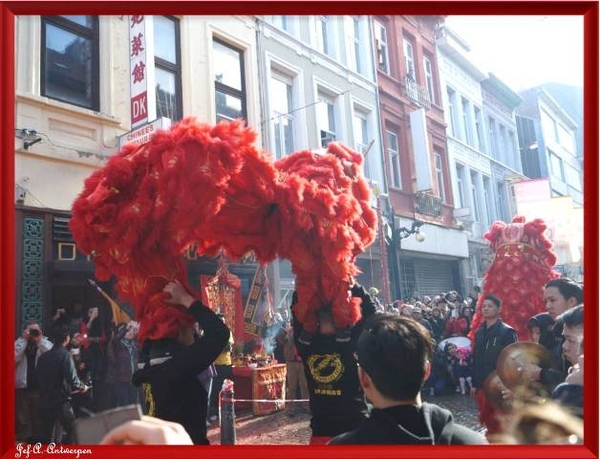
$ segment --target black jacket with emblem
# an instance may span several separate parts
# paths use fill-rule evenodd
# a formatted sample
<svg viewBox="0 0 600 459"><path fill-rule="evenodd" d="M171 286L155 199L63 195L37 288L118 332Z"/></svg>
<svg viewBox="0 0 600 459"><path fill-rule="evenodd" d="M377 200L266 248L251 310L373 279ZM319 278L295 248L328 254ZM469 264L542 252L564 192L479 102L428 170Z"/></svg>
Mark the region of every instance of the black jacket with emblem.
<svg viewBox="0 0 600 459"><path fill-rule="evenodd" d="M206 431L207 394L198 376L203 371L211 364L221 352L228 341L230 332L224 322L212 311L197 301L191 305L189 309L204 332L201 338L197 339L194 344L187 346L178 345L173 347L168 359L161 363L154 365L147 365L134 373L132 380L135 385L150 383L152 400L150 404L153 408L153 412L148 413L158 418L182 424L185 429L195 444L207 444Z"/></svg>
<svg viewBox="0 0 600 459"><path fill-rule="evenodd" d="M326 335L316 334L308 346L297 341L303 327L294 315L294 310L292 306L292 323L294 330L294 338L297 350L302 359L308 387L311 416L310 426L313 436L323 436L332 437L355 428L366 419L368 410L364 394L359 382L354 353L356 349L356 343L364 327L364 321L376 311L375 304L370 296L362 286L356 284L352 289L352 296L361 297L363 301L361 306L362 318L351 330L351 339L347 342L336 342L336 335Z"/></svg>

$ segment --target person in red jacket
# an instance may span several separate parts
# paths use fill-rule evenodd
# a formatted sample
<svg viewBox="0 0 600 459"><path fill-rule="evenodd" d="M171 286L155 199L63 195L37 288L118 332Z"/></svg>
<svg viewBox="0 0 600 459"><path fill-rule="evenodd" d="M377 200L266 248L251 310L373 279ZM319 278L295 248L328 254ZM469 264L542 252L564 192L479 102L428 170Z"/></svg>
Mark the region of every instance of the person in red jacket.
<svg viewBox="0 0 600 459"><path fill-rule="evenodd" d="M467 321L464 317L460 317L457 309L452 309L449 317L446 323L445 328L446 337L465 336L467 335L468 327Z"/></svg>

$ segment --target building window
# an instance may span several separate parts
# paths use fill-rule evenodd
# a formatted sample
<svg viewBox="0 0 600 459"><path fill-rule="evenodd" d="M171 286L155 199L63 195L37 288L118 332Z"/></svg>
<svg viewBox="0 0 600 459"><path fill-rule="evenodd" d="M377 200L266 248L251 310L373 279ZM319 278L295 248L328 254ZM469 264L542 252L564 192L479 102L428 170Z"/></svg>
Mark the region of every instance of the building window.
<svg viewBox="0 0 600 459"><path fill-rule="evenodd" d="M508 131L508 146L510 154L509 155L510 160L509 165L514 169L520 171L521 167L520 162L518 158L518 153L515 132L513 131Z"/></svg>
<svg viewBox="0 0 600 459"><path fill-rule="evenodd" d="M477 175L475 171L471 171L471 194L473 207L473 211L474 221L481 222L480 202L479 197L476 186Z"/></svg>
<svg viewBox="0 0 600 459"><path fill-rule="evenodd" d="M243 51L236 48L214 37L213 42L213 62L215 87L216 119L217 122L224 120L233 120L239 118L246 119L246 100L244 76Z"/></svg>
<svg viewBox="0 0 600 459"><path fill-rule="evenodd" d="M405 58L406 74L408 78L413 79L411 80L416 81L415 69L414 62L414 52L412 43L406 38L403 41L404 56Z"/></svg>
<svg viewBox="0 0 600 459"><path fill-rule="evenodd" d="M386 27L382 24L376 21L375 24L375 40L377 56L377 61L378 69L383 72L389 75L390 74L389 59L388 45L387 36L387 32Z"/></svg>
<svg viewBox="0 0 600 459"><path fill-rule="evenodd" d="M345 16L346 28L348 37L349 68L354 71L360 74L364 73L364 66L361 59L361 39L359 18L356 16Z"/></svg>
<svg viewBox="0 0 600 459"><path fill-rule="evenodd" d="M164 16L153 16L153 22L155 53L156 102L156 109L157 117L164 117L176 121L182 118L181 72L180 54L180 42L179 21L175 18Z"/></svg>
<svg viewBox="0 0 600 459"><path fill-rule="evenodd" d="M456 113L456 92L451 88L447 86L448 106L448 122L451 136L456 137L457 122Z"/></svg>
<svg viewBox="0 0 600 459"><path fill-rule="evenodd" d="M99 111L99 49L98 16L42 16L41 21L42 40L41 47L41 94L47 97L74 105Z"/></svg>
<svg viewBox="0 0 600 459"><path fill-rule="evenodd" d="M457 199L458 197L458 201L456 204L456 208L461 208L466 207L467 203L465 201L465 195L463 175L464 173L464 168L461 164L456 164L457 188L458 194Z"/></svg>
<svg viewBox="0 0 600 459"><path fill-rule="evenodd" d="M502 221L507 222L509 221L507 217L506 209L507 205L506 206L505 186L503 182L497 182L496 186L497 190L498 208L499 217Z"/></svg>
<svg viewBox="0 0 600 459"><path fill-rule="evenodd" d="M333 98L323 93L319 93L318 98L319 102L316 104L318 128L320 135L320 140L322 148L326 148L328 143L336 140L335 106L335 102Z"/></svg>
<svg viewBox="0 0 600 459"><path fill-rule="evenodd" d="M363 154L364 160L363 171L364 169L365 176L369 177L369 173L370 169L369 160L373 155L373 153L366 155L369 142L368 133L368 114L355 109L353 119L353 129L355 150Z"/></svg>
<svg viewBox="0 0 600 459"><path fill-rule="evenodd" d="M282 15L278 15L276 16L272 16L273 20L273 24L277 26L279 28L286 31L289 31L290 27L289 20L288 16Z"/></svg>
<svg viewBox="0 0 600 459"><path fill-rule="evenodd" d="M298 24L298 17L289 15L269 15L264 17L266 21L279 29L284 31L294 36L297 36Z"/></svg>
<svg viewBox="0 0 600 459"><path fill-rule="evenodd" d="M493 117L488 117L489 126L490 150L490 155L495 158L497 153L497 142L496 123Z"/></svg>
<svg viewBox="0 0 600 459"><path fill-rule="evenodd" d="M581 191L581 176L579 171L575 168L571 166L566 162L564 168L566 181L568 185L576 190Z"/></svg>
<svg viewBox="0 0 600 459"><path fill-rule="evenodd" d="M475 147L481 152L485 152L485 147L483 131L483 121L481 109L477 107L474 107L475 121L475 125L476 143Z"/></svg>
<svg viewBox="0 0 600 459"><path fill-rule="evenodd" d="M402 182L401 163L400 158L398 137L396 134L386 130L387 149L390 167L391 183L392 187L402 189Z"/></svg>
<svg viewBox="0 0 600 459"><path fill-rule="evenodd" d="M434 104L436 103L436 99L434 82L432 61L428 57L424 56L423 58L425 78L426 82L427 88L431 102Z"/></svg>
<svg viewBox="0 0 600 459"><path fill-rule="evenodd" d="M443 170L443 166L442 157L440 153L434 152L437 185L438 191L437 195L441 198L442 202L446 202L445 186Z"/></svg>
<svg viewBox="0 0 600 459"><path fill-rule="evenodd" d="M469 253L469 261L470 277L477 279L479 270L478 267L478 258L477 254L473 253Z"/></svg>
<svg viewBox="0 0 600 459"><path fill-rule="evenodd" d="M467 144L472 145L473 141L471 134L471 123L470 108L470 104L468 100L464 98L461 98L462 111L463 121L463 132L464 140Z"/></svg>
<svg viewBox="0 0 600 459"><path fill-rule="evenodd" d="M555 119L544 109L540 109L540 120L545 136L555 141L555 142L559 142L559 136L557 123Z"/></svg>
<svg viewBox="0 0 600 459"><path fill-rule="evenodd" d="M320 15L316 17L315 31L316 45L317 50L325 54L332 56L333 51L332 46L330 34L331 34L330 28L332 27L331 20L331 16Z"/></svg>
<svg viewBox="0 0 600 459"><path fill-rule="evenodd" d="M58 260L66 260L71 261L75 260L77 256L76 245L73 243L68 243L58 242Z"/></svg>
<svg viewBox="0 0 600 459"><path fill-rule="evenodd" d="M270 90L269 94L271 105L271 112L272 126L275 144L275 148L276 158L279 159L288 154L294 151L294 147L293 126L294 118L292 114L293 106L293 81L291 77L272 70L270 85Z"/></svg>
<svg viewBox="0 0 600 459"><path fill-rule="evenodd" d="M565 177L563 159L553 152L549 150L551 162L551 171L553 176L558 178L562 181L565 182Z"/></svg>
<svg viewBox="0 0 600 459"><path fill-rule="evenodd" d="M489 227L491 224L491 207L492 203L491 198L491 190L490 186L491 186L489 178L484 176L483 179L483 191L484 193L482 205L483 205L483 222Z"/></svg>
<svg viewBox="0 0 600 459"><path fill-rule="evenodd" d="M558 132L559 142L569 153L573 154L575 150L575 140L573 135L573 131L566 129L562 124L558 124Z"/></svg>

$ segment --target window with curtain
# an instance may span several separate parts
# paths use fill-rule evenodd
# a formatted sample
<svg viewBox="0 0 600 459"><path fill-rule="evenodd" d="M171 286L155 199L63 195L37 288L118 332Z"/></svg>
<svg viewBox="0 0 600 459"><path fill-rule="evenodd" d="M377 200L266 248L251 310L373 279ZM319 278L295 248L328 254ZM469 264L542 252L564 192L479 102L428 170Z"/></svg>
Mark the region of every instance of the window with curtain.
<svg viewBox="0 0 600 459"><path fill-rule="evenodd" d="M377 57L377 61L378 69L385 73L389 75L390 74L389 57L387 31L386 27L382 23L375 21L375 37Z"/></svg>
<svg viewBox="0 0 600 459"><path fill-rule="evenodd" d="M335 102L333 97L323 93L318 94L319 103L316 104L318 129L320 134L320 140L322 148L326 148L328 143L336 140Z"/></svg>
<svg viewBox="0 0 600 459"><path fill-rule="evenodd" d="M269 88L269 96L271 107L271 113L272 129L274 138L276 159L279 159L288 154L294 151L294 141L293 130L294 117L292 112L293 108L293 78L276 70L272 70Z"/></svg>

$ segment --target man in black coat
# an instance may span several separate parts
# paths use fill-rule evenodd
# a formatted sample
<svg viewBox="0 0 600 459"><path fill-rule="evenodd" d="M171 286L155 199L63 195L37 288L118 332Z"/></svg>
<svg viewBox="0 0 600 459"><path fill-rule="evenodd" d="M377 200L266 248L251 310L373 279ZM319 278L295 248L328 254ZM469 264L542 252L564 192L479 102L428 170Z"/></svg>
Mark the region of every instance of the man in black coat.
<svg viewBox="0 0 600 459"><path fill-rule="evenodd" d="M70 332L68 326L61 324L57 324L52 327L50 337L54 343L53 348L40 356L35 370L40 393L39 408L41 427L41 442L46 444L54 441L62 443L61 439L52 438L54 428L56 421L60 422L65 433L65 443L70 444L75 442L73 427L74 429L75 416L72 405L72 393L76 392L85 393L91 388L85 385L78 377L73 359L70 353L66 348L70 340Z"/></svg>
<svg viewBox="0 0 600 459"><path fill-rule="evenodd" d="M496 433L501 429L498 410L488 403L482 389L485 380L496 368L498 358L503 349L517 341L517 335L514 329L500 319L502 303L498 297L492 294L487 294L482 304L482 314L485 322L481 324L475 333L474 340L473 365L473 386L471 390L471 396L476 397L479 407L481 423L486 426L488 435Z"/></svg>
<svg viewBox="0 0 600 459"><path fill-rule="evenodd" d="M185 291L181 283L171 282L165 286L164 291L170 294L172 298L163 300L167 303L180 305L188 309L204 332L201 338L195 338L195 330L193 326L181 328L177 340L165 339L152 342L150 346L149 362L144 368L135 372L132 379L135 385L150 383L151 400L147 400L150 415L166 420L181 423L195 444L209 444L206 434L206 422L208 395L198 376L203 371L212 364L228 342L230 331L223 321L212 311Z"/></svg>
<svg viewBox="0 0 600 459"><path fill-rule="evenodd" d="M422 402L420 393L425 380L430 376L433 350L433 343L429 332L420 324L411 319L391 314L377 314L368 322L357 343L358 378L366 396L374 406L368 419L352 431L337 436L328 444L422 444L426 445L445 444L487 444L484 437L465 427L454 423L451 412L434 404Z"/></svg>

